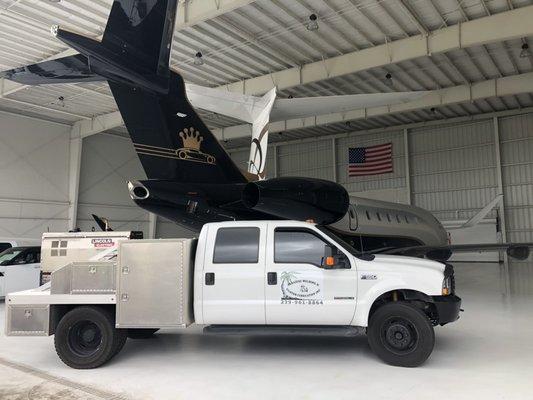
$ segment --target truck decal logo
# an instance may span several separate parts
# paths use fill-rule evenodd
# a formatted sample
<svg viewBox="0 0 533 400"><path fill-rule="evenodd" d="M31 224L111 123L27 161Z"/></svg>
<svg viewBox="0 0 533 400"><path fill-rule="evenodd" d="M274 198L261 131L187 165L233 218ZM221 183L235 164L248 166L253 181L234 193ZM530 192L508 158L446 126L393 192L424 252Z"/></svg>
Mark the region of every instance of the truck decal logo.
<svg viewBox="0 0 533 400"><path fill-rule="evenodd" d="M99 238L97 239L92 239L92 244L93 244L95 248L109 248L115 246L113 239L105 238Z"/></svg>
<svg viewBox="0 0 533 400"><path fill-rule="evenodd" d="M362 275L361 276L361 280L376 280L378 279L377 275L371 274L364 274Z"/></svg>
<svg viewBox="0 0 533 400"><path fill-rule="evenodd" d="M293 304L316 305L323 305L322 276L319 274L305 273L305 278L299 277L300 273L292 271L288 272L281 273L281 304Z"/></svg>

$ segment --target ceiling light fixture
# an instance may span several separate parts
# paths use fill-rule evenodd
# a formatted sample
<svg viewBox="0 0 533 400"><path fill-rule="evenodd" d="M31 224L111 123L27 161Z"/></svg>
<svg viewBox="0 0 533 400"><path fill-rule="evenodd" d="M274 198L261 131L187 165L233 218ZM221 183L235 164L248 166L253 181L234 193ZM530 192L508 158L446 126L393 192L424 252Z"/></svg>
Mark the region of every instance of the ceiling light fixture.
<svg viewBox="0 0 533 400"><path fill-rule="evenodd" d="M309 16L309 21L306 26L307 30L311 31L315 31L319 29L318 18L318 16L314 13Z"/></svg>
<svg viewBox="0 0 533 400"><path fill-rule="evenodd" d="M204 65L204 63L203 56L201 52L197 52L195 56L194 63L194 65L199 66Z"/></svg>
<svg viewBox="0 0 533 400"><path fill-rule="evenodd" d="M528 43L524 43L521 48L522 49L520 53L520 58L528 58L532 57L531 50L530 52Z"/></svg>
<svg viewBox="0 0 533 400"><path fill-rule="evenodd" d="M385 76L385 85L391 88L395 87L394 86L393 78L391 73L387 73Z"/></svg>

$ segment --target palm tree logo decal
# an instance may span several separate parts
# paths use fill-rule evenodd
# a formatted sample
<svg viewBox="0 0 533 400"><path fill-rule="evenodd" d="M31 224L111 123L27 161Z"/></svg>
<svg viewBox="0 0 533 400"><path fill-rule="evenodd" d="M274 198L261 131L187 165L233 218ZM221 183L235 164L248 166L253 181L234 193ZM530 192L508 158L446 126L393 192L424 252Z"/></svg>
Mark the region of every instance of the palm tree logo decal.
<svg viewBox="0 0 533 400"><path fill-rule="evenodd" d="M287 271L286 271L281 273L281 286L282 294L284 299L288 299L292 297L287 293L287 290L286 290L289 285L293 284L298 277L299 272Z"/></svg>

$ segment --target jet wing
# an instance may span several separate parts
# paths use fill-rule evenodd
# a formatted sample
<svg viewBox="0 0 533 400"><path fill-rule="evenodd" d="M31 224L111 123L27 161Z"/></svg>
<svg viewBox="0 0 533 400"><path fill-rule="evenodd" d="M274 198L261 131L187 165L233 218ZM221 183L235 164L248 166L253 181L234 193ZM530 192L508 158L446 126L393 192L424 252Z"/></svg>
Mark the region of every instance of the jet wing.
<svg viewBox="0 0 533 400"><path fill-rule="evenodd" d="M326 96L302 98L284 99L278 99L275 103L271 115L271 121L277 121L295 118L302 118L333 113L341 113L353 110L371 107L386 106L417 100L430 93L426 91L421 91L417 92L402 92L363 94L332 96Z"/></svg>
<svg viewBox="0 0 533 400"><path fill-rule="evenodd" d="M470 252L483 252L506 251L509 257L520 260L524 260L528 258L530 254L530 248L533 248L533 243L495 243L493 244L465 244L441 246L417 246L401 248L397 248L377 249L375 253L383 254L409 256L416 257L425 257L433 260L442 261L448 260L453 253Z"/></svg>
<svg viewBox="0 0 533 400"><path fill-rule="evenodd" d="M72 56L66 57L31 65L17 68L0 73L0 78L5 78L16 82L20 84L31 85L68 83L89 82L104 81L104 78L92 72L87 57L80 54Z"/></svg>
<svg viewBox="0 0 533 400"><path fill-rule="evenodd" d="M346 95L285 99L276 99L270 117L271 122L295 118L303 118L318 115L361 109L367 107L386 106L416 100L428 94L425 90L418 92L402 92ZM187 84L187 94L192 105L197 108L242 120L249 123L253 123L256 115L265 107L265 98L242 94L190 84Z"/></svg>

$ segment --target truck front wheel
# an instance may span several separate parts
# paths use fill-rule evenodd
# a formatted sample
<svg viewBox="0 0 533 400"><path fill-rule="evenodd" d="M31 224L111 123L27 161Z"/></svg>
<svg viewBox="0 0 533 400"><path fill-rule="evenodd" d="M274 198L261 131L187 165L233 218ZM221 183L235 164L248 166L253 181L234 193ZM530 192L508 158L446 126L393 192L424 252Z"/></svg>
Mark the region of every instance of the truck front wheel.
<svg viewBox="0 0 533 400"><path fill-rule="evenodd" d="M433 351L435 340L433 327L430 321L423 311L406 302L392 302L384 305L376 310L370 319L367 332L369 344L376 355L390 365L406 367L416 367L425 362Z"/></svg>
<svg viewBox="0 0 533 400"><path fill-rule="evenodd" d="M127 330L115 329L115 321L112 312L99 307L84 307L74 308L62 317L56 329L54 341L57 354L66 365L76 369L91 369L99 367L107 362L121 350L127 338Z"/></svg>

